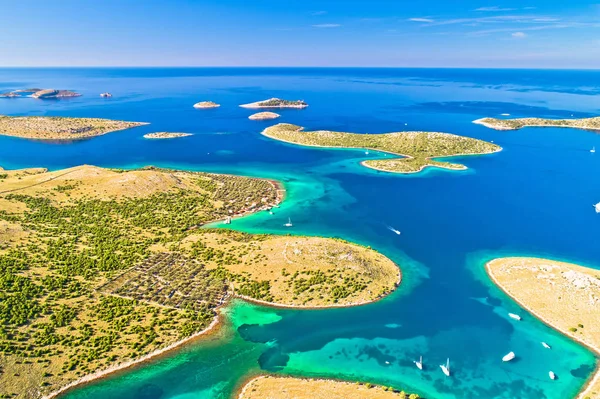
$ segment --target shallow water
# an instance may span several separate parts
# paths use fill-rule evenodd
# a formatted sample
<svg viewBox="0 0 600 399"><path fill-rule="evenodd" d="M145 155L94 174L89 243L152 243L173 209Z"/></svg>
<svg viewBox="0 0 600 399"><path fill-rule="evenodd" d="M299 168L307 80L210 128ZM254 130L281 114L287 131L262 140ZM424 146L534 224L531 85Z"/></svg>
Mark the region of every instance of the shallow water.
<svg viewBox="0 0 600 399"><path fill-rule="evenodd" d="M600 222L591 205L600 201L600 187L594 184L600 158L588 150L600 144L597 133L567 129L529 129L502 133L471 123L474 119L508 112L514 117L584 117L599 112L599 72L551 71L364 69L182 69L0 69L0 91L30 86L54 87L78 90L85 96L68 100L0 99L0 114L85 116L146 121L151 125L68 144L50 144L0 136L0 165L6 168L41 166L56 169L83 163L128 168L150 165L268 177L284 181L288 197L272 217L267 212L234 221L231 227L242 231L338 236L373 247L395 260L403 270L401 289L380 302L361 307L324 310L281 310L234 302L227 311L224 328L218 336L196 342L159 359L68 393L66 398L228 398L240 380L261 370L301 376L322 376L375 382L417 392L429 398L563 398L575 395L592 371L596 360L589 351L540 323L489 283L482 266L491 257L524 254L562 259L598 268ZM362 159L384 156L375 152L305 148L276 142L259 135L272 121L248 121L251 111L236 106L272 96L305 100L311 105L305 110L282 110L280 121L315 128L371 133L406 130L444 131L494 141L505 149L493 155L456 158L470 168L462 172L429 169L416 175L401 176L373 171L358 165ZM143 140L143 133L163 130L195 133L192 137L157 141ZM193 103L208 99L222 104L220 109L194 110ZM450 358L453 378L446 378L437 367ZM420 373L411 361L422 355L426 369ZM512 349L518 357L507 365L500 358ZM524 320L516 323L507 317L508 311L521 314ZM560 378L553 382L546 377L551 368ZM98 93L111 91L115 97L103 100ZM289 216L294 223L292 230L282 226ZM549 342L553 350L544 350L539 341ZM388 225L403 232L399 236L388 230Z"/></svg>

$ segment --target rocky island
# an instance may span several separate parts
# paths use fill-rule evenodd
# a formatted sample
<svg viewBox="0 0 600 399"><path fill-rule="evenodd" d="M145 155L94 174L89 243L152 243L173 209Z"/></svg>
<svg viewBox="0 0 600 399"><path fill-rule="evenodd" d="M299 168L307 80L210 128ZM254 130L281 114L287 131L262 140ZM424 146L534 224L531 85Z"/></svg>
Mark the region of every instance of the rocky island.
<svg viewBox="0 0 600 399"><path fill-rule="evenodd" d="M368 248L331 238L255 235L220 229L198 228L209 222L270 208L282 201L282 187L269 180L235 176L148 168L128 171L81 166L52 172L42 169L2 170L0 192L0 279L8 282L1 293L2 303L11 304L0 312L0 321L3 333L0 337L0 397L11 397L18 394L28 398L37 398L98 377L167 351L214 326L218 308L232 296L285 306L308 307L354 305L376 300L394 289L400 280L400 270L390 259Z"/></svg>
<svg viewBox="0 0 600 399"><path fill-rule="evenodd" d="M0 135L11 136L30 139L43 140L73 140L93 137L116 131L127 129L147 124L145 123L120 121L95 118L41 117L43 116L25 116L21 117L5 116L0 115Z"/></svg>
<svg viewBox="0 0 600 399"><path fill-rule="evenodd" d="M297 108L299 109L308 107L307 103L301 100L296 100L292 101L288 100L284 100L277 98L272 98L270 99L256 102L247 104L240 105L240 107L247 108Z"/></svg>
<svg viewBox="0 0 600 399"><path fill-rule="evenodd" d="M272 112L260 112L249 116L248 118L251 120L270 120L275 119L280 117L280 115L276 113Z"/></svg>
<svg viewBox="0 0 600 399"><path fill-rule="evenodd" d="M362 134L327 131L323 130L308 132L303 131L302 127L290 124L278 124L264 130L262 134L273 139L300 145L318 147L341 148L363 148L376 150L396 155L387 159L376 159L363 161L362 165L374 169L388 172L405 173L416 173L427 167L436 167L457 170L463 170L467 167L461 164L438 161L433 158L463 155L488 154L500 151L502 147L480 140L446 133L424 132L404 132L380 134Z"/></svg>
<svg viewBox="0 0 600 399"><path fill-rule="evenodd" d="M510 257L495 259L487 263L486 270L492 281L517 302L547 324L585 345L600 355L600 270L588 268L568 263L545 259L533 258ZM578 398L600 398L600 373L598 369L595 375Z"/></svg>
<svg viewBox="0 0 600 399"><path fill-rule="evenodd" d="M195 103L193 107L197 109L207 109L221 107L219 106L221 105L211 101L203 101L201 102Z"/></svg>
<svg viewBox="0 0 600 399"><path fill-rule="evenodd" d="M246 384L242 389L237 399L359 399L419 399L419 395L415 394L408 394L403 391L398 391L387 387L375 386L371 384L353 383L340 381L321 379L311 379L273 376L262 376L253 379Z"/></svg>
<svg viewBox="0 0 600 399"><path fill-rule="evenodd" d="M533 118L504 119L490 118L484 118L473 121L473 123L482 125L495 130L517 130L526 127L561 127L592 130L600 130L600 117L592 117L594 118L570 119L555 119Z"/></svg>
<svg viewBox="0 0 600 399"><path fill-rule="evenodd" d="M153 133L149 133L144 135L143 137L147 139L170 139L190 136L194 135L190 133L170 132L157 132Z"/></svg>
<svg viewBox="0 0 600 399"><path fill-rule="evenodd" d="M68 90L46 89L32 88L30 89L22 89L13 91L6 93L0 94L0 97L10 98L14 98L23 97L23 95L29 95L34 98L41 99L57 99L75 97L81 96L81 94Z"/></svg>

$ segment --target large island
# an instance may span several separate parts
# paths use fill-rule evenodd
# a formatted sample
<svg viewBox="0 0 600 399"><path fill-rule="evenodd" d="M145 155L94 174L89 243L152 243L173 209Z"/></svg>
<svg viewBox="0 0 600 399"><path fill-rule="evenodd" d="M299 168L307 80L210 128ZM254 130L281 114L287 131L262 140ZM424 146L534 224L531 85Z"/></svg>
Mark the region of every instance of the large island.
<svg viewBox="0 0 600 399"><path fill-rule="evenodd" d="M50 172L43 169L0 170L0 353L0 397L38 398L81 382L93 379L166 351L214 326L218 309L231 295L275 305L304 307L347 306L374 301L393 290L401 279L399 269L392 261L371 249L336 239L244 234L230 230L199 228L208 222L270 209L282 200L282 187L269 180L223 175L147 168L127 171L81 166Z"/></svg>
<svg viewBox="0 0 600 399"><path fill-rule="evenodd" d="M486 269L491 279L507 294L547 324L589 347L600 355L600 271L572 264L545 259L510 257L495 259L487 263ZM600 372L597 373L577 398L600 398Z"/></svg>
<svg viewBox="0 0 600 399"><path fill-rule="evenodd" d="M88 138L106 134L112 132L123 130L148 124L139 122L131 122L94 118L45 117L41 116L27 116L17 117L0 115L0 135L19 137L23 138L40 140L67 141Z"/></svg>
<svg viewBox="0 0 600 399"><path fill-rule="evenodd" d="M594 118L570 119L555 119L533 118L502 119L494 118L484 118L473 121L473 123L480 124L489 128L497 130L517 130L526 127L561 127L582 129L595 130L600 130L600 117L592 117Z"/></svg>
<svg viewBox="0 0 600 399"><path fill-rule="evenodd" d="M438 157L447 157L461 155L486 154L500 151L501 147L481 140L445 133L421 132L404 132L380 134L361 134L320 130L319 131L305 132L302 127L290 124L278 124L264 130L262 134L273 139L300 145L318 147L351 148L363 148L377 150L396 155L387 159L376 159L363 161L361 165L386 172L407 173L413 173L418 172L429 166L458 170L466 169L465 165L439 161L432 159Z"/></svg>

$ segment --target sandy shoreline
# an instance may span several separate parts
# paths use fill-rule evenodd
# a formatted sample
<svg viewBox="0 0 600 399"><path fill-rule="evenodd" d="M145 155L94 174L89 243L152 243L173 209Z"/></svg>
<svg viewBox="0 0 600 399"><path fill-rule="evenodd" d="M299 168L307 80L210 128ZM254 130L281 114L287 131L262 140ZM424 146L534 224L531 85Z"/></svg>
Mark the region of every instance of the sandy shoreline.
<svg viewBox="0 0 600 399"><path fill-rule="evenodd" d="M205 337L217 332L221 326L221 318L220 311L221 307L216 311L218 312L214 319L207 328L181 340L175 342L163 348L156 350L137 359L131 360L85 376L68 384L49 394L42 397L41 399L50 399L55 398L64 393L79 386L87 384L132 367L154 359L186 344L198 338ZM220 306L226 306L227 302Z"/></svg>
<svg viewBox="0 0 600 399"><path fill-rule="evenodd" d="M344 149L357 150L359 151L363 149L378 152L384 153L409 159L414 159L414 157L408 155L367 147L337 147L306 144L301 144L271 136L266 133L267 128L261 132L262 135L276 141L292 144L298 146L335 150ZM401 174L410 174L419 173L429 167L457 171L468 170L468 167L460 168L445 167L443 166L431 164L422 166L419 170L411 171L392 171L374 167L364 163L369 160L363 160L359 164L370 169L388 173ZM425 158L429 161L435 161L436 159L440 159L465 156L487 155L500 152L503 150L500 146L499 150L487 153L463 153L455 154L444 157Z"/></svg>
<svg viewBox="0 0 600 399"><path fill-rule="evenodd" d="M590 350L600 357L600 348L592 344L583 341L568 331L552 324L547 318L542 317L539 313L516 298L507 291L499 282L489 266L493 262L501 258L488 261L485 265L486 272L489 277L500 290L518 304L532 314L538 319L548 326L558 331L564 335L577 342ZM590 377L582 389L578 394L575 399L585 399L591 389L596 383L600 382L600 362L597 362L595 371Z"/></svg>

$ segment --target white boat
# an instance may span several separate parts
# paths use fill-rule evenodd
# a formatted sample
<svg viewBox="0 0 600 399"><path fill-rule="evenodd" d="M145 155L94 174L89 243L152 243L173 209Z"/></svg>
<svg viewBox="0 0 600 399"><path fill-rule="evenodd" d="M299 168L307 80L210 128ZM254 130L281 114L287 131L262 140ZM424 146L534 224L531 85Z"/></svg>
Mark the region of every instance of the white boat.
<svg viewBox="0 0 600 399"><path fill-rule="evenodd" d="M550 379L555 380L556 378L556 376L554 372L553 371L549 371L549 375Z"/></svg>
<svg viewBox="0 0 600 399"><path fill-rule="evenodd" d="M547 349L551 349L551 348L547 343L543 342L541 342L542 346Z"/></svg>
<svg viewBox="0 0 600 399"><path fill-rule="evenodd" d="M388 229L398 235L402 234L401 233L400 231L390 226L387 226Z"/></svg>
<svg viewBox="0 0 600 399"><path fill-rule="evenodd" d="M283 225L286 227L292 227L293 225L291 221L291 218L288 218L288 222Z"/></svg>
<svg viewBox="0 0 600 399"><path fill-rule="evenodd" d="M104 98L108 98L112 97L112 94L107 92L103 92L105 93L101 93L100 96Z"/></svg>
<svg viewBox="0 0 600 399"><path fill-rule="evenodd" d="M510 114L508 113L502 113L501 116L510 116Z"/></svg>
<svg viewBox="0 0 600 399"><path fill-rule="evenodd" d="M513 360L515 357L515 353L511 351L502 358L503 363L504 362L507 362Z"/></svg>
<svg viewBox="0 0 600 399"><path fill-rule="evenodd" d="M595 147L595 145L590 151L591 153L595 153L596 152Z"/></svg>
<svg viewBox="0 0 600 399"><path fill-rule="evenodd" d="M269 210L269 214L272 215L274 214L272 210Z"/></svg>
<svg viewBox="0 0 600 399"><path fill-rule="evenodd" d="M596 213L600 213L600 202L594 205Z"/></svg>
<svg viewBox="0 0 600 399"><path fill-rule="evenodd" d="M520 321L521 319L522 318L518 315L513 313L508 313L508 316L513 319L516 320Z"/></svg>
<svg viewBox="0 0 600 399"><path fill-rule="evenodd" d="M418 361L414 361L414 362L416 366L419 370L423 370L422 356L420 356L420 360Z"/></svg>
<svg viewBox="0 0 600 399"><path fill-rule="evenodd" d="M369 155L369 151L367 149L365 152L365 155Z"/></svg>
<svg viewBox="0 0 600 399"><path fill-rule="evenodd" d="M449 377L450 376L450 372L449 359L447 359L447 361L446 365L440 365L440 367L445 375Z"/></svg>
<svg viewBox="0 0 600 399"><path fill-rule="evenodd" d="M224 223L227 224L231 224L231 217L229 216L227 216Z"/></svg>

